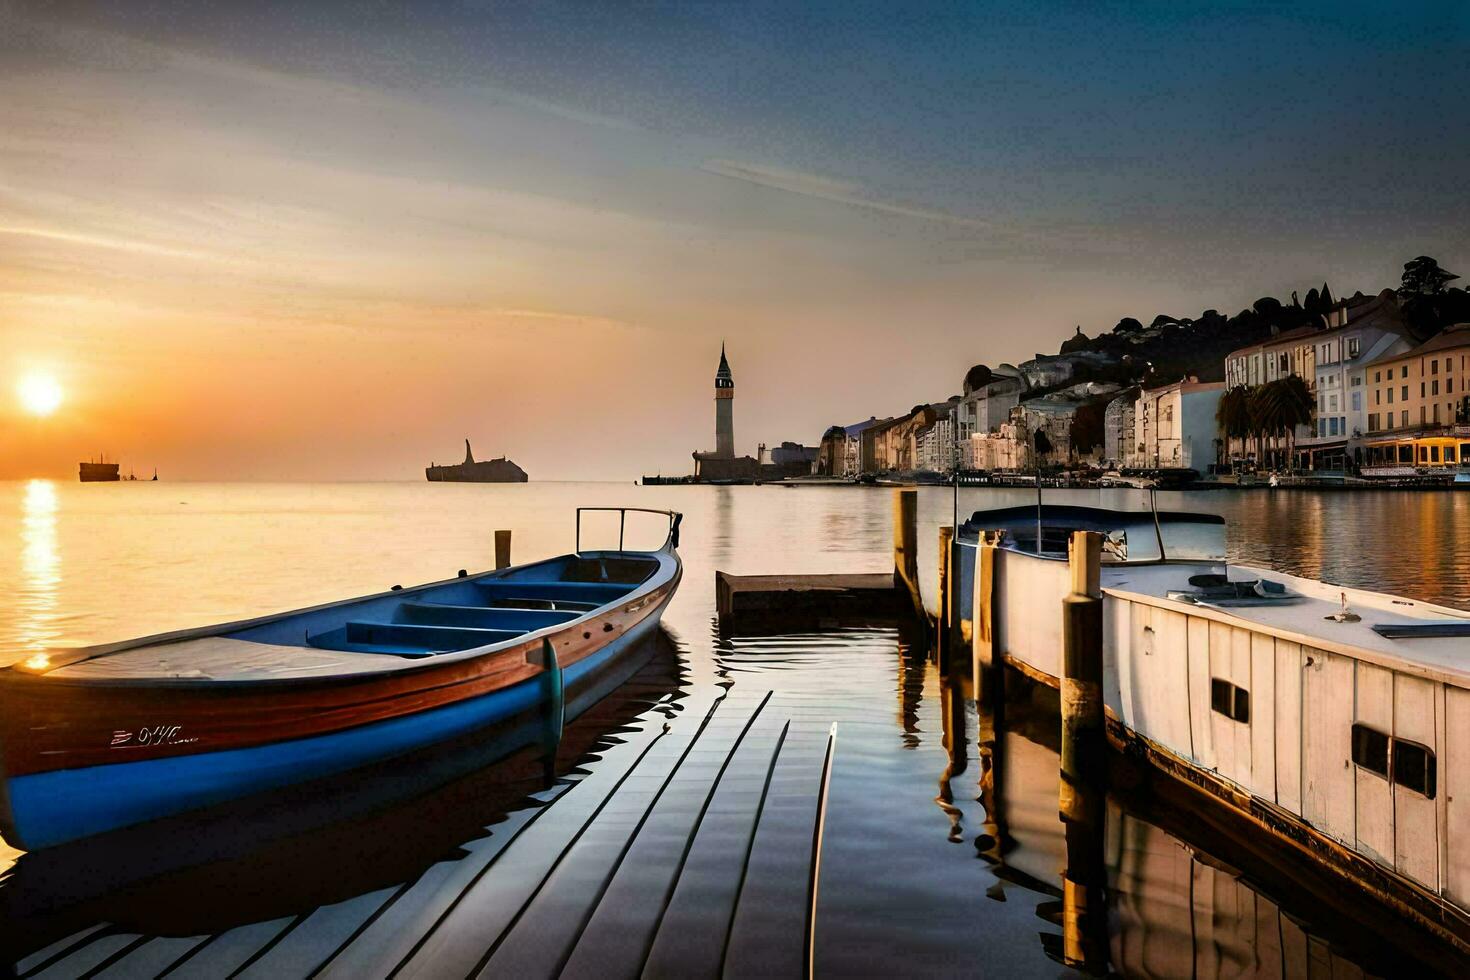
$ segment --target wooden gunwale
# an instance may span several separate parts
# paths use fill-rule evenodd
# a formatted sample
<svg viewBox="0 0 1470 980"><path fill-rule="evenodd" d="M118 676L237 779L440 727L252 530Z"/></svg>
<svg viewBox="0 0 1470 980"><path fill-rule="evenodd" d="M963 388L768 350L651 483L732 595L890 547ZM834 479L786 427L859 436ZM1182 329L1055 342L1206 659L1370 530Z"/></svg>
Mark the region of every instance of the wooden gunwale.
<svg viewBox="0 0 1470 980"><path fill-rule="evenodd" d="M540 672L526 660L550 636L562 663L569 666L589 656L661 611L682 578L682 567L675 555L673 572L663 584L642 586L584 617L529 633L505 646L443 654L380 673L219 681L165 678L75 678L0 672L5 698L11 707L0 721L0 768L10 777L61 769L158 759L263 745L324 734L412 714L507 688ZM123 727L154 724L177 726L181 742L112 746L113 733ZM162 642L155 638L92 649L113 652ZM189 636L209 636L245 627L234 624L188 631ZM296 612L271 615L249 623L273 622ZM401 590L393 595L411 594L433 585Z"/></svg>

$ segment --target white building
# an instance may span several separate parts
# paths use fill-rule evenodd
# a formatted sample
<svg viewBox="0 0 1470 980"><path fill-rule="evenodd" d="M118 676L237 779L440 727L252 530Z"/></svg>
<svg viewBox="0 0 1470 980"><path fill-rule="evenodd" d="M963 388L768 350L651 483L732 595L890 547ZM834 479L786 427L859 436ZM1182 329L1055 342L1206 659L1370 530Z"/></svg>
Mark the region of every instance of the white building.
<svg viewBox="0 0 1470 980"><path fill-rule="evenodd" d="M1135 405L1133 452L1125 457L1126 465L1144 468L1190 468L1203 472L1216 461L1217 406L1226 384L1185 381L1158 388L1142 390Z"/></svg>
<svg viewBox="0 0 1470 980"><path fill-rule="evenodd" d="M974 456L972 436L979 434L994 434L1008 421L1011 410L1018 404L1024 385L1018 376L995 373L988 383L967 391L955 407L955 419L961 450L960 466L969 469L992 469Z"/></svg>
<svg viewBox="0 0 1470 980"><path fill-rule="evenodd" d="M1321 326L1309 325L1287 331L1265 341L1232 351L1225 358L1225 384L1227 388L1240 386L1254 387L1295 374L1310 383L1314 374L1315 358L1315 338L1321 331Z"/></svg>
<svg viewBox="0 0 1470 980"><path fill-rule="evenodd" d="M956 432L953 412L946 414L941 414L933 424L915 432L913 437L915 442L913 454L916 469L940 473L950 473L955 467L960 448L956 445Z"/></svg>
<svg viewBox="0 0 1470 980"><path fill-rule="evenodd" d="M1011 471L1021 469L1025 463L1025 453L1018 425L1008 421L1000 424L995 432L979 432L972 434L968 442L972 468L987 471Z"/></svg>
<svg viewBox="0 0 1470 980"><path fill-rule="evenodd" d="M1367 433L1368 390L1362 366L1378 358L1401 353L1413 346L1392 290L1385 290L1374 298L1356 297L1338 304L1325 316L1326 328L1313 337L1315 370L1311 379L1315 402L1314 428L1297 439L1297 449L1312 468L1341 468L1351 441Z"/></svg>

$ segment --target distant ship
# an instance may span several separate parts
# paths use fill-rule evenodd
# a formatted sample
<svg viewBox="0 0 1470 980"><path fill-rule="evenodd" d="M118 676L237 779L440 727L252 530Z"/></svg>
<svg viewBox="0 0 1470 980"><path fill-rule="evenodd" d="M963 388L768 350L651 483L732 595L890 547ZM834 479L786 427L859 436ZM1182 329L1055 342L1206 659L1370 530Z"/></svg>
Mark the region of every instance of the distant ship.
<svg viewBox="0 0 1470 980"><path fill-rule="evenodd" d="M503 457L478 462L473 457L470 442L465 439L466 455L463 463L442 466L432 464L426 468L427 481L435 482L528 483L528 476L519 466Z"/></svg>
<svg viewBox="0 0 1470 980"><path fill-rule="evenodd" d="M99 456L96 461L84 461L79 464L79 476L80 482L116 482L120 480L119 469L119 464L115 462L104 462L105 457Z"/></svg>

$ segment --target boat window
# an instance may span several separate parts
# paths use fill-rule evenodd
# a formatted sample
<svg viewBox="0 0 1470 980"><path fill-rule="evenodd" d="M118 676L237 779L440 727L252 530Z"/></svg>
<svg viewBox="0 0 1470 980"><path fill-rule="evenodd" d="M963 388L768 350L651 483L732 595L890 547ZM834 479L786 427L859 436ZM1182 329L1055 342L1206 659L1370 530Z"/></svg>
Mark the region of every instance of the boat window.
<svg viewBox="0 0 1470 980"><path fill-rule="evenodd" d="M1435 798L1436 786L1435 760L1433 752L1427 747L1418 743L1393 739L1393 782L1431 800Z"/></svg>
<svg viewBox="0 0 1470 980"><path fill-rule="evenodd" d="M1352 729L1352 757L1354 764L1377 774L1385 778L1389 777L1389 736L1381 732L1362 724L1353 724Z"/></svg>
<svg viewBox="0 0 1470 980"><path fill-rule="evenodd" d="M1213 710L1235 721L1248 724L1250 719L1250 698L1248 690L1237 686L1223 679L1211 678L1211 706Z"/></svg>
<svg viewBox="0 0 1470 980"><path fill-rule="evenodd" d="M1160 528L1162 535L1165 555L1172 560L1213 561L1223 560L1226 555L1225 524L1179 521L1163 521Z"/></svg>
<svg viewBox="0 0 1470 980"><path fill-rule="evenodd" d="M1234 720L1248 725L1250 721L1250 695L1246 689L1236 687L1234 691L1234 711L1233 716Z"/></svg>
<svg viewBox="0 0 1470 980"><path fill-rule="evenodd" d="M1231 685L1226 681L1218 679L1211 679L1211 709L1229 717L1232 712L1232 706Z"/></svg>

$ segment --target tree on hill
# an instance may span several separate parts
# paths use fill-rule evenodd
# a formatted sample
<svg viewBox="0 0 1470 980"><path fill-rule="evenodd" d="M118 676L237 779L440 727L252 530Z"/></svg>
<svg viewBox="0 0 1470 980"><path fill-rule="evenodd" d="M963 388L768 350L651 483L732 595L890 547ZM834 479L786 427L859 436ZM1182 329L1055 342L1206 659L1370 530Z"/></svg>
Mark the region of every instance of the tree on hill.
<svg viewBox="0 0 1470 980"><path fill-rule="evenodd" d="M1283 310L1283 304L1273 297L1266 296L1255 301L1252 305L1251 309L1268 322L1275 322Z"/></svg>
<svg viewBox="0 0 1470 980"><path fill-rule="evenodd" d="M1446 289L1447 284L1460 276L1443 269L1433 257L1421 255L1405 264L1398 293L1401 308L1416 336L1421 339L1427 339L1444 327L1470 315L1470 304L1464 291L1459 289Z"/></svg>
<svg viewBox="0 0 1470 980"><path fill-rule="evenodd" d="M1435 259L1426 255L1420 255L1405 264L1401 279L1400 298L1436 296L1442 293L1447 283L1460 277L1441 268Z"/></svg>

